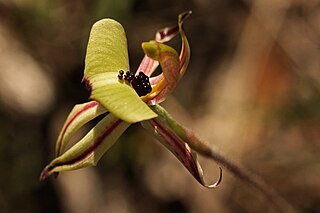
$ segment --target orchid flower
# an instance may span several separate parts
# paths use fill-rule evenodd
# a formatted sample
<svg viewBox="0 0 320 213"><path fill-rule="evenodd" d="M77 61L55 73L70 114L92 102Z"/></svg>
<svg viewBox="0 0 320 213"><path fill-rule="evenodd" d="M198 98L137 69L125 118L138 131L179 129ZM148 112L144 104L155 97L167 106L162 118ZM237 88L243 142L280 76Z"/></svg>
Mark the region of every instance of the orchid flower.
<svg viewBox="0 0 320 213"><path fill-rule="evenodd" d="M179 81L186 71L190 58L190 49L188 41L183 29L183 23L191 14L191 10L178 15L178 25L173 27L167 27L158 31L152 41L142 43L142 48L145 54L135 74L130 73L126 36L123 27L113 19L104 19L97 22L92 27L87 48L83 81L89 89L91 102L75 105L68 116L56 141L55 157L43 170L40 175L40 180L43 181L53 174L57 175L60 172L73 170L96 165L101 158L131 124L139 122L145 128L176 156L179 160L200 184L209 188L218 186L222 179L222 170L219 166L220 175L218 180L209 186L204 180L202 169L197 158L197 153L209 158L226 169L239 179L251 185L263 194L279 210L283 212L294 212L293 208L271 187L258 176L242 167L228 158L213 147L199 139L194 132L179 123L159 104L164 101L169 94L173 92ZM98 116L103 117L83 138L73 145L70 144L70 139L81 127ZM180 54L174 49L164 43L170 40L179 34L182 42ZM162 72L159 76L154 74L155 69L160 65Z"/></svg>
<svg viewBox="0 0 320 213"><path fill-rule="evenodd" d="M49 176L60 172L78 169L90 166L95 166L104 153L110 148L131 124L139 122L155 136L175 155L200 184L207 187L216 187L222 180L222 171L220 167L220 178L213 184L209 185L204 182L202 169L197 159L197 153L188 145L195 135L173 119L166 110L159 105L174 90L187 68L190 57L190 49L188 41L183 29L183 23L190 16L191 10L178 15L178 26L164 28L157 32L154 39L148 42L142 42L142 48L145 55L135 75L130 73L126 36L123 27L113 19L104 19L95 23L92 28L89 39L85 61L84 80L90 91L90 101L86 103L75 105L66 120L56 142L55 157L44 169L40 176L40 180L44 180ZM78 129L99 115L104 115L100 122L95 126L79 141L67 149L71 138ZM180 55L174 49L164 43L172 39L179 34L182 41L182 45ZM162 70L160 75L152 76L159 64Z"/></svg>

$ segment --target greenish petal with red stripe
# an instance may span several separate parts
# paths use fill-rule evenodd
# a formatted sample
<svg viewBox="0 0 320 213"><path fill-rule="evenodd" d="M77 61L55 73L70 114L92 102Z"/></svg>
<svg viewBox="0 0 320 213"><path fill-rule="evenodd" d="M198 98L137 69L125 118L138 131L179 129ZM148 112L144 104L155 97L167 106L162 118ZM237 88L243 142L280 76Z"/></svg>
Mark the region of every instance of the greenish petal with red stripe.
<svg viewBox="0 0 320 213"><path fill-rule="evenodd" d="M44 180L50 175L57 172L67 171L74 170L90 166L95 166L100 159L105 153L117 140L130 125L131 124L127 123L116 117L110 113L104 118L93 128L78 142L65 152L61 155L53 160L50 164L45 167L40 176L40 180Z"/></svg>
<svg viewBox="0 0 320 213"><path fill-rule="evenodd" d="M72 110L69 114L60 133L56 142L56 157L61 155L65 150L65 149L74 133L79 129L85 124L102 114L107 112L107 110L97 102L95 101L75 105Z"/></svg>
<svg viewBox="0 0 320 213"><path fill-rule="evenodd" d="M222 179L222 170L220 167L220 172L218 180L212 184L207 184L204 179L203 175L203 171L199 162L197 159L197 153L191 149L186 142L185 142L173 131L169 128L159 119L155 118L147 121L142 122L143 127L147 129L155 137L170 151L174 154L177 158L185 167L200 184L208 188L212 188L217 187L220 183Z"/></svg>
<svg viewBox="0 0 320 213"><path fill-rule="evenodd" d="M165 100L168 95L173 92L177 85L180 79L184 74L186 70L189 63L190 57L190 48L189 43L183 29L183 24L186 19L191 15L191 11L187 11L179 15L178 20L178 26L171 27L163 29L157 32L154 40L147 42L142 42L142 47L146 56L142 62L149 66L139 66L147 68L143 70L150 77L153 71L154 71L157 64L151 67L152 60L159 62L162 70L162 74L150 78L150 82L153 88L151 93L142 98L150 105L158 104ZM178 33L180 34L182 43L181 50L179 55L174 49L167 45L163 44L163 42L167 42L177 35Z"/></svg>

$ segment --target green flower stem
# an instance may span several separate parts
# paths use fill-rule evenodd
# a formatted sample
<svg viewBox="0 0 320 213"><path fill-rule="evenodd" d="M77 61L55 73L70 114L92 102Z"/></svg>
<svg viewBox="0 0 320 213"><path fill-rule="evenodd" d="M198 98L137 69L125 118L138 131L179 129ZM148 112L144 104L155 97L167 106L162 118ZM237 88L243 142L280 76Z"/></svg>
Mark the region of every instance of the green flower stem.
<svg viewBox="0 0 320 213"><path fill-rule="evenodd" d="M281 212L295 212L294 208L288 203L269 185L259 176L242 167L235 162L228 158L223 154L215 148L204 142L198 138L192 130L186 128L172 118L172 116L163 108L159 105L154 105L153 108L157 113L161 117L165 120L172 130L187 143L193 149L204 156L211 159L233 174L237 178L251 185L262 193L269 201L273 203L276 208Z"/></svg>

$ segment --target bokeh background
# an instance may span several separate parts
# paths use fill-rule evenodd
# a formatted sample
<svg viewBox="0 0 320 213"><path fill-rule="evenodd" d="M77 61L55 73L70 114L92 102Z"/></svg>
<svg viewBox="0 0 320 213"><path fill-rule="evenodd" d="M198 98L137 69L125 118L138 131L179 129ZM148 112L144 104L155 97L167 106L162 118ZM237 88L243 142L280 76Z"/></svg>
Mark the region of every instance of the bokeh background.
<svg viewBox="0 0 320 213"><path fill-rule="evenodd" d="M54 143L66 117L74 104L85 102L89 95L81 83L86 46L90 29L94 22L105 17L111 17L121 22L126 30L128 40L131 70L135 71L143 55L140 45L142 41L149 41L158 29L176 24L177 15L186 10L192 10L193 14L184 25L191 45L192 55L189 68L174 94L163 104L174 117L196 131L201 137L247 169L261 175L263 179L300 212L320 212L320 4L318 0L301 1L297 0L164 0L160 1L144 0L98 0L94 1L84 0L73 1L69 0L0 0L0 212L19 212L23 213L50 212L80 213L93 212L123 213L148 212L158 213L265 212L276 212L259 192L235 178L225 170L222 184L217 189L207 189L198 184L180 163L160 144L152 138L138 125L133 125L103 158L97 167L62 173L57 179L51 178L44 182L39 182L39 175L44 166L53 158ZM215 181L218 175L218 168L214 162L201 158L207 181ZM180 42L178 38L170 43L179 49ZM78 137L84 134L90 127L81 130Z"/></svg>

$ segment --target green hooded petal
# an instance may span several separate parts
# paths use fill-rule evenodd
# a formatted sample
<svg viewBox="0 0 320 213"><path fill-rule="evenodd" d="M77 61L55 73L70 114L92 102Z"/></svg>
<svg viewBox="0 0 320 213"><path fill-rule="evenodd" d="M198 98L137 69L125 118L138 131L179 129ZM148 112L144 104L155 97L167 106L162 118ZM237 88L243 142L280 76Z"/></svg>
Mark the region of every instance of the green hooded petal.
<svg viewBox="0 0 320 213"><path fill-rule="evenodd" d="M85 64L84 77L89 80L93 75L101 73L110 72L117 72L120 70L129 71L129 63L127 43L126 36L125 32L121 24L114 20L110 19L102 19L94 24L91 30L86 53Z"/></svg>
<svg viewBox="0 0 320 213"><path fill-rule="evenodd" d="M118 80L118 72L121 70L128 71L129 67L126 36L123 28L121 24L111 19L103 19L94 24L91 31L87 49L85 64L84 79L90 88L91 94L90 98L98 101L109 111L119 118L129 123L133 123L152 118L157 116L140 98L132 87L126 84L124 81Z"/></svg>

